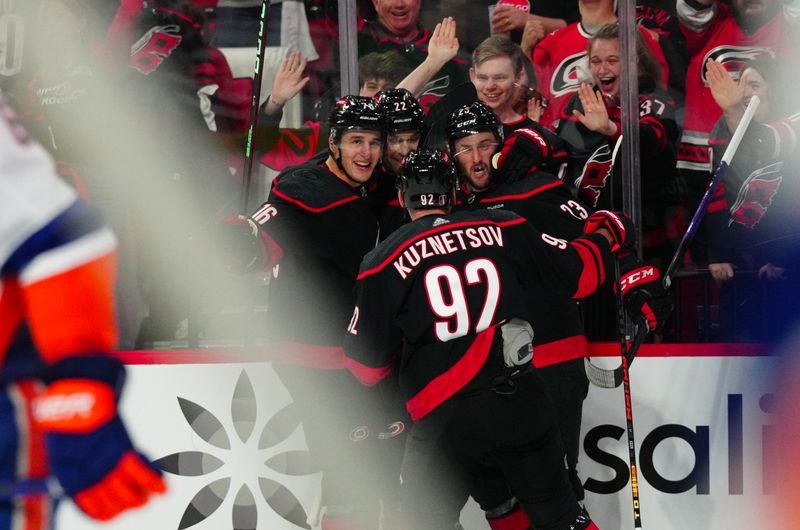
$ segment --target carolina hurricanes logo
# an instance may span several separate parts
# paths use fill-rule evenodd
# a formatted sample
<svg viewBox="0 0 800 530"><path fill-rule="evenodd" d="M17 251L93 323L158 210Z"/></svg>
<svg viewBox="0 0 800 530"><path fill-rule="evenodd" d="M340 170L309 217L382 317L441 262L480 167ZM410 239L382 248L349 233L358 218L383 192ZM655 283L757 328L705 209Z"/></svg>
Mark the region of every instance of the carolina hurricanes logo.
<svg viewBox="0 0 800 530"><path fill-rule="evenodd" d="M764 56L775 57L775 53L772 49L767 47L739 46L726 45L713 48L703 58L701 70L701 79L705 87L708 85L705 73L708 60L713 59L722 64L735 80L738 80L739 75L745 63L759 57Z"/></svg>
<svg viewBox="0 0 800 530"><path fill-rule="evenodd" d="M129 66L137 70L143 74L148 75L155 71L161 64L182 42L182 38L179 25L174 24L151 27L131 48L131 55L129 61Z"/></svg>
<svg viewBox="0 0 800 530"><path fill-rule="evenodd" d="M550 88L551 93L554 97L558 97L573 92L577 90L579 83L587 81L591 78L588 67L587 53L584 51L566 58L557 66L551 79Z"/></svg>
<svg viewBox="0 0 800 530"><path fill-rule="evenodd" d="M582 172L575 183L578 189L579 197L589 204L594 207L597 205L599 197L606 185L608 179L613 169L611 149L606 143L594 152L585 164Z"/></svg>
<svg viewBox="0 0 800 530"><path fill-rule="evenodd" d="M739 190L736 202L731 208L731 223L738 223L752 230L762 219L777 193L783 178L780 174L783 163L777 162L755 171L747 178Z"/></svg>
<svg viewBox="0 0 800 530"><path fill-rule="evenodd" d="M396 421L387 426L386 432L380 432L378 435L378 439L384 440L392 438L397 436L401 434L405 431L405 424L401 421Z"/></svg>
<svg viewBox="0 0 800 530"><path fill-rule="evenodd" d="M424 87L422 93L424 95L431 95L441 97L445 95L449 91L450 85L450 77L447 75L429 81Z"/></svg>

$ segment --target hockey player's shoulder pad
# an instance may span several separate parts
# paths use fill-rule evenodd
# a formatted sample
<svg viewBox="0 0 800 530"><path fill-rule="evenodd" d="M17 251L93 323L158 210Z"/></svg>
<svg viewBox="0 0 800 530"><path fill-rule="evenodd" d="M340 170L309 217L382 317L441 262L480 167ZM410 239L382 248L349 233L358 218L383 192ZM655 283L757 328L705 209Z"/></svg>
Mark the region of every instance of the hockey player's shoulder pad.
<svg viewBox="0 0 800 530"><path fill-rule="evenodd" d="M461 210L457 212L445 215L432 214L402 226L395 231L385 240L365 256L360 267L359 278L376 272L388 266L392 266L394 260L407 249L423 239L446 231L451 227L455 230L462 230L473 224L501 224L519 222L525 222L523 218L509 210ZM395 267L402 275L402 263L398 263ZM422 248L417 248L418 253Z"/></svg>
<svg viewBox="0 0 800 530"><path fill-rule="evenodd" d="M551 173L541 170L536 170L528 175L526 178L510 184L508 185L514 189L537 191L552 187L556 187L560 184L561 186L564 182Z"/></svg>
<svg viewBox="0 0 800 530"><path fill-rule="evenodd" d="M309 163L289 168L276 177L270 195L269 202L283 201L292 203L304 209L316 212L325 211L361 198L359 192L345 184L325 168L315 163L313 159Z"/></svg>

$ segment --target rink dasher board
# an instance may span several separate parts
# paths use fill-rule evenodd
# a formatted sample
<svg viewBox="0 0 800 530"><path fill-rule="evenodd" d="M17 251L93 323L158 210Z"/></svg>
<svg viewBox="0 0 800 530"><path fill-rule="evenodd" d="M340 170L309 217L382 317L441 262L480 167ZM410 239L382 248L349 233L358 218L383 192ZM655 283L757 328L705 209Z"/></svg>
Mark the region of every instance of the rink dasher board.
<svg viewBox="0 0 800 530"><path fill-rule="evenodd" d="M776 358L735 356L689 357L638 357L630 369L643 527L649 530L726 530L765 527L762 505L769 474L761 454L773 417L770 397ZM192 527L198 530L234 530L232 519L236 494L246 485L254 497L258 530L292 530L299 528L278 516L259 493L259 476L284 486L309 512L319 484L319 474L291 477L266 466L264 462L291 451L304 451L306 447L301 428L276 445L260 451L257 444L263 426L291 400L269 363L208 364L155 364L131 366L121 406L138 446L154 460L178 452L201 451L224 462L218 469L200 476L167 475L170 491L153 503L105 525L91 523L75 512L70 502L64 503L58 516L59 528L72 530L95 529L131 530L145 528L177 530L186 508L204 486L229 476L229 490L217 509ZM633 529L622 390L591 387L584 408L580 473L590 489L608 490L608 494L587 491L586 505L601 529ZM179 399L197 404L216 418L230 440L230 450L214 446L191 429L179 403ZM231 414L234 390L244 373L251 384L255 401L255 412L251 436L241 441ZM473 502L461 514L465 530L484 530L488 527ZM614 365L616 359L596 359L597 364Z"/></svg>

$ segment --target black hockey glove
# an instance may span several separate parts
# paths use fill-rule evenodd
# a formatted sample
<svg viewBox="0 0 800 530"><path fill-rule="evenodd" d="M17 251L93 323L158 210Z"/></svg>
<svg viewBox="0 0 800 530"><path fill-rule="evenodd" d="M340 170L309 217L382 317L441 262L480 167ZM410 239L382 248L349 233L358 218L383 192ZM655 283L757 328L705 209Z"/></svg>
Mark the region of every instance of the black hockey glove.
<svg viewBox="0 0 800 530"><path fill-rule="evenodd" d="M612 253L616 253L622 249L629 250L632 246L631 242L635 236L635 227L628 215L622 212L615 212L607 210L599 210L589 216L584 225L584 233L592 233L601 228L607 229L611 234L612 239L611 248Z"/></svg>
<svg viewBox="0 0 800 530"><path fill-rule="evenodd" d="M236 274L243 274L254 269L259 257L258 246L258 239L253 226L245 216L226 216L217 228L217 247L220 251L220 255L223 265L227 271Z"/></svg>
<svg viewBox="0 0 800 530"><path fill-rule="evenodd" d="M502 182L510 182L521 178L536 170L549 153L550 149L545 138L538 132L532 129L523 128L515 131L506 139L499 153L495 154L492 160L492 164L497 173L497 181Z"/></svg>
<svg viewBox="0 0 800 530"><path fill-rule="evenodd" d="M624 308L632 318L639 321L644 320L650 331L658 329L670 315L674 306L671 294L663 288L660 272L655 266L642 264L634 252L627 247L617 253L620 270L620 283Z"/></svg>

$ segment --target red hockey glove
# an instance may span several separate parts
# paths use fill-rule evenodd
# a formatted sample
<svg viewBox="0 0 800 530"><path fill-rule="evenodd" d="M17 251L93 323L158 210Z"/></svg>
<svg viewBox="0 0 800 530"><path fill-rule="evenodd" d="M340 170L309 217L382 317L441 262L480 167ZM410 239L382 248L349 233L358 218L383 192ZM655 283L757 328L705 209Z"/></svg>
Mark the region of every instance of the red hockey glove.
<svg viewBox="0 0 800 530"><path fill-rule="evenodd" d="M584 225L584 233L592 233L601 228L607 229L611 234L612 240L611 247L611 251L615 253L622 248L632 246L632 242L635 235L635 228L632 221L625 213L606 210L599 210L589 216Z"/></svg>
<svg viewBox="0 0 800 530"><path fill-rule="evenodd" d="M145 504L151 494L164 492L166 487L160 473L141 455L135 451L117 411L117 397L115 386L121 379L124 373L122 365L112 358L102 356L67 358L55 366L46 391L34 399L33 407L34 420L45 433L48 459L51 470L64 490L87 515L97 520L108 520L125 510Z"/></svg>
<svg viewBox="0 0 800 530"><path fill-rule="evenodd" d="M498 172L498 181L507 182L513 181L523 177L536 170L548 154L550 149L545 138L538 132L532 129L522 128L511 133L505 141L500 152L493 157L493 166Z"/></svg>
<svg viewBox="0 0 800 530"><path fill-rule="evenodd" d="M672 298L669 292L665 290L662 284L659 270L651 265L643 265L632 251L624 250L618 254L620 270L620 283L624 308L631 317L638 320L644 320L651 331L658 329L670 315L674 306Z"/></svg>

